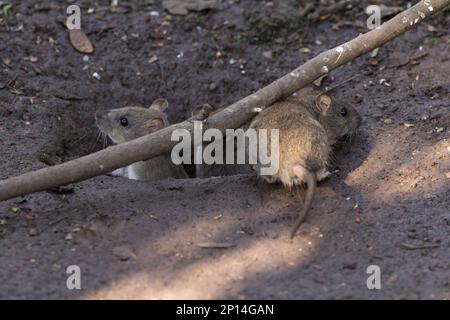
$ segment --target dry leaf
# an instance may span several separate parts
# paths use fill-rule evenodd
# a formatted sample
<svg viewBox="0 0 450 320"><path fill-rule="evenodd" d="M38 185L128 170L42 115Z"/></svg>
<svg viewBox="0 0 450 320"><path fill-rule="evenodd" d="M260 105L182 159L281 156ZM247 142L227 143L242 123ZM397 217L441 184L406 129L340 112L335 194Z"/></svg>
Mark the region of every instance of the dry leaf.
<svg viewBox="0 0 450 320"><path fill-rule="evenodd" d="M73 47L78 51L84 53L91 53L93 52L93 48L92 44L89 39L81 30L77 29L73 29L69 31L70 39L70 41Z"/></svg>

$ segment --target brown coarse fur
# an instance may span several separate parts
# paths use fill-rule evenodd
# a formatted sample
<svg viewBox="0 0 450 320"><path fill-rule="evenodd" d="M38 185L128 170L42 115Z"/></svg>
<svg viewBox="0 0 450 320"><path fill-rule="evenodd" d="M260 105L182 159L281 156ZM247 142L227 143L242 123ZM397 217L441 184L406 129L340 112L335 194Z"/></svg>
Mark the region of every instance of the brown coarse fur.
<svg viewBox="0 0 450 320"><path fill-rule="evenodd" d="M264 110L255 118L250 127L256 129L267 129L269 133L271 129L279 129L279 169L277 175L268 177L263 176L264 179L271 182L280 181L286 186L290 187L301 182L294 175L292 171L296 165L300 165L314 172L318 171L327 167L331 151L331 147L325 130L321 124L315 119L308 109L299 107L296 103L284 101L275 104L270 108ZM259 171L258 163L254 168ZM268 145L270 149L270 139L268 138Z"/></svg>
<svg viewBox="0 0 450 320"><path fill-rule="evenodd" d="M342 137L352 134L360 125L361 117L354 108L328 94L311 87L308 87L299 91L291 97L279 102L264 110L254 118L249 127L259 131L266 129L268 134L274 129L279 129L279 171L272 175L261 175L262 166L259 161L253 168L269 183L280 181L286 187L307 183L305 202L290 236L294 236L304 217L310 208L319 176L326 172L330 160L333 144ZM267 142L269 151L272 152L271 139L268 137Z"/></svg>

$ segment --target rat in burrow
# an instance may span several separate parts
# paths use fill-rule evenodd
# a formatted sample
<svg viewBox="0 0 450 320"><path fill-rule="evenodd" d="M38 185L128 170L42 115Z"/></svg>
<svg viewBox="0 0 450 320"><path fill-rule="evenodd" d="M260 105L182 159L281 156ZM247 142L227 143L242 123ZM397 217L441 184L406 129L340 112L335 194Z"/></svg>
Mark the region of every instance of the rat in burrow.
<svg viewBox="0 0 450 320"><path fill-rule="evenodd" d="M267 129L269 133L271 129L279 129L279 167L277 173L266 176L260 175L264 180L270 183L280 182L286 187L290 188L295 185L307 185L305 200L301 211L291 232L291 238L294 236L311 206L317 183L329 175L327 168L331 159L332 145L342 138L353 135L361 123L361 115L351 106L327 93L311 87L307 87L297 92L292 96L265 109L252 120L249 127L258 130ZM260 174L262 165L258 162L252 167ZM272 147L268 138L268 151Z"/></svg>
<svg viewBox="0 0 450 320"><path fill-rule="evenodd" d="M164 112L168 106L167 100L163 99L156 99L149 108L131 106L104 111L97 111L95 114L96 123L101 132L109 137L113 143L118 144L126 142L157 131L162 129L169 125L167 117ZM112 175L119 176L123 176L135 180L153 181L169 178L189 178L181 165L175 165L171 159L170 154L164 154L145 161L140 161L123 168L113 171Z"/></svg>

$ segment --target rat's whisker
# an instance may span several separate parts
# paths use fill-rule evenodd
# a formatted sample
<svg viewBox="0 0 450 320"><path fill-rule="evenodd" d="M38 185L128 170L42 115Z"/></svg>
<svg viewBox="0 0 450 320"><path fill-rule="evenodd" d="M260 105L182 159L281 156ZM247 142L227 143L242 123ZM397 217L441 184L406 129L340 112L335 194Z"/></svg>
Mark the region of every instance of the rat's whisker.
<svg viewBox="0 0 450 320"><path fill-rule="evenodd" d="M98 143L102 135L102 132L99 130L96 138L94 143L91 146L89 150L89 152L92 152Z"/></svg>
<svg viewBox="0 0 450 320"><path fill-rule="evenodd" d="M107 142L107 136L106 134L102 134L103 140L103 149L104 149L106 148L108 143Z"/></svg>

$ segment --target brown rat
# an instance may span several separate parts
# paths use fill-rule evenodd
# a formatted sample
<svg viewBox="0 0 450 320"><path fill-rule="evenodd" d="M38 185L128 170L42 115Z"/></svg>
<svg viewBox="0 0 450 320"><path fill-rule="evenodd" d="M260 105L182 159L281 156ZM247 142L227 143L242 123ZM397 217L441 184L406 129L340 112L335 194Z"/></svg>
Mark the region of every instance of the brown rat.
<svg viewBox="0 0 450 320"><path fill-rule="evenodd" d="M137 107L133 106L109 110L110 111L97 111L95 114L96 123L101 132L105 134L116 144L126 142L157 131L169 125L167 118L164 112L168 105L167 99L156 99L149 108ZM174 165L169 154L156 157L148 160L135 163L127 167L116 170L113 174L127 177L134 180L158 180L168 178L188 178L182 166Z"/></svg>
<svg viewBox="0 0 450 320"><path fill-rule="evenodd" d="M290 236L293 237L310 207L312 202L317 182L327 169L332 151L332 145L341 138L353 134L360 124L362 118L353 107L334 97L329 94L310 87L308 87L299 91L292 96L264 110L255 117L249 127L259 130L264 129L279 129L279 168L277 174L261 177L269 183L280 181L284 186L289 187L305 183L308 185L304 204ZM259 173L262 167L258 162L253 168ZM268 148L270 148L270 139L268 139Z"/></svg>

